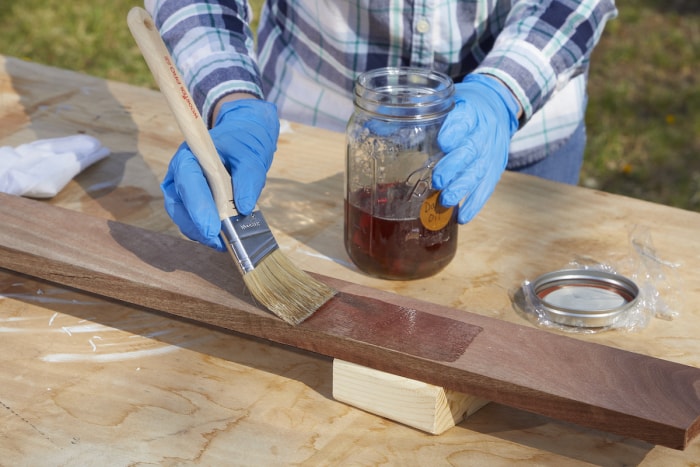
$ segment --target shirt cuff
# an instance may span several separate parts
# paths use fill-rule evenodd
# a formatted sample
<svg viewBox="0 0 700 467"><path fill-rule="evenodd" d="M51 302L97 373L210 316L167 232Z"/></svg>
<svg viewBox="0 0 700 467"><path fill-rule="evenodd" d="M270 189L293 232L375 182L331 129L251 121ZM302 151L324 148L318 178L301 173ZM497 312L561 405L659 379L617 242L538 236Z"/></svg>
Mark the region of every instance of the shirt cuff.
<svg viewBox="0 0 700 467"><path fill-rule="evenodd" d="M557 87L557 76L548 58L538 49L530 43L520 40L509 40L500 36L493 49L474 72L484 74L488 74L498 78L511 90L520 103L523 111L521 123L526 122L538 110L544 105Z"/></svg>

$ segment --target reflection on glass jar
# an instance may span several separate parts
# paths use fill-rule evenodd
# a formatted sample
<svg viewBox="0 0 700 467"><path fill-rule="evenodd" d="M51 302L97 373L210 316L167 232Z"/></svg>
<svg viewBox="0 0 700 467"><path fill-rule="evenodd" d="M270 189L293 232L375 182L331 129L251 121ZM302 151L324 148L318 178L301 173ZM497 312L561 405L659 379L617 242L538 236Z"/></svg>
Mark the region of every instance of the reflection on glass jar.
<svg viewBox="0 0 700 467"><path fill-rule="evenodd" d="M437 143L437 135L446 115L453 106L453 84L448 76L434 71L412 68L383 68L360 74L355 85L355 111L347 126L345 209L345 247L352 261L365 273L382 278L403 280L427 277L443 269L455 256L457 241L456 209L440 206L437 192L431 185L432 169L443 155Z"/></svg>

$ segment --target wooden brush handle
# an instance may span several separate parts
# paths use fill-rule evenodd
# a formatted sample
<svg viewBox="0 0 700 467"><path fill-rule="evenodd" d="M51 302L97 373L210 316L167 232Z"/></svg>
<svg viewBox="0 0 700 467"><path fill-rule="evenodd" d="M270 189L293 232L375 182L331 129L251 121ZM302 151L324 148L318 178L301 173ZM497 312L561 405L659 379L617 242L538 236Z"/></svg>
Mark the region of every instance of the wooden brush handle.
<svg viewBox="0 0 700 467"><path fill-rule="evenodd" d="M153 76L168 104L187 143L201 165L213 195L221 219L226 219L238 214L233 201L233 190L230 175L221 161L207 128L190 95L150 14L142 8L134 7L128 13L127 22L131 32Z"/></svg>

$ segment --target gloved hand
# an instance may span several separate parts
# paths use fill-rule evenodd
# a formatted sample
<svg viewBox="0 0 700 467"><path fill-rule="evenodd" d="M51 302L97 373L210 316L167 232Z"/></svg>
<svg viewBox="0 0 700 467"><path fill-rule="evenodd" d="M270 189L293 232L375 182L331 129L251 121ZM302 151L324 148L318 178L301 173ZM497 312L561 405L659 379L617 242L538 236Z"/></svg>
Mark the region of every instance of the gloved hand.
<svg viewBox="0 0 700 467"><path fill-rule="evenodd" d="M279 122L275 104L255 99L243 99L224 103L210 134L225 167L231 173L235 205L240 214L247 215L252 212L264 186L268 169L271 165L279 133ZM219 236L221 223L212 194L199 164L187 144L183 142L173 157L161 186L165 202L165 209L184 235L191 239L225 252L225 247Z"/></svg>
<svg viewBox="0 0 700 467"><path fill-rule="evenodd" d="M462 82L455 85L455 107L447 116L438 135L438 142L445 155L437 164L433 172L432 181L434 188L441 190L440 201L445 207L455 206L466 197L458 213L458 223L463 224L470 221L481 209L493 192L507 164L510 142L518 126L517 114L520 106L509 89L495 78L477 74L467 76Z"/></svg>

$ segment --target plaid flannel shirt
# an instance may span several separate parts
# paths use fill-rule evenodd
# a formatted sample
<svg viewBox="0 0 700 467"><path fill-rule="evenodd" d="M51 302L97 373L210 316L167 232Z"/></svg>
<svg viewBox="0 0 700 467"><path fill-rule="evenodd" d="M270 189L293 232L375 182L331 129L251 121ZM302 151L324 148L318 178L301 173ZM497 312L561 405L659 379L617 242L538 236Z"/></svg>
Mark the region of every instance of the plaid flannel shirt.
<svg viewBox="0 0 700 467"><path fill-rule="evenodd" d="M276 103L282 118L342 131L352 111L352 88L357 75L366 70L386 66L419 66L441 71L458 81L470 73L485 73L498 77L509 87L521 104L524 113L521 127L512 140L509 169L539 160L560 147L583 121L586 104L586 73L591 53L598 41L606 22L617 14L613 0L504 0L268 0L263 7L258 28L257 45L249 25L252 15L250 7L244 0L146 0L145 5L152 15L188 86L198 107L209 122L215 103L224 95L234 92L248 92Z"/></svg>

